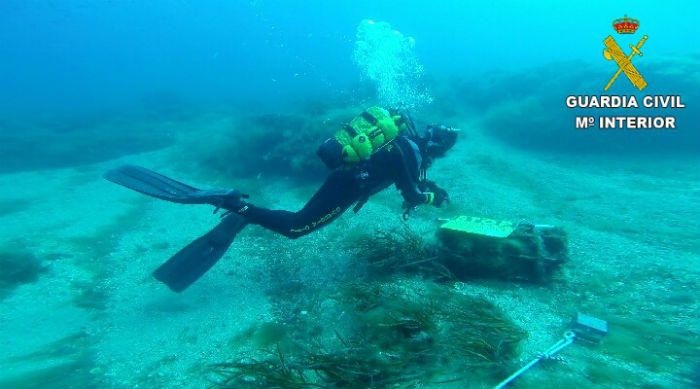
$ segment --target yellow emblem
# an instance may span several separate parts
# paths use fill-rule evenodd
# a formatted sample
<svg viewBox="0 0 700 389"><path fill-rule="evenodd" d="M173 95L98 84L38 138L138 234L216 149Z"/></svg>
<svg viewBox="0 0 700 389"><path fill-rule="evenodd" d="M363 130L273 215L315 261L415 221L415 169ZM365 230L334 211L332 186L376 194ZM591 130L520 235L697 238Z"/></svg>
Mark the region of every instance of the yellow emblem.
<svg viewBox="0 0 700 389"><path fill-rule="evenodd" d="M612 36L609 36L603 41L606 47L603 52L604 57L608 60L614 60L619 68L605 87L604 90L607 91L623 71L631 83L641 91L648 85L639 71L634 66L631 61L634 55L642 56L643 54L640 50L649 36L644 35L635 47L632 43L629 45L633 52L626 56Z"/></svg>

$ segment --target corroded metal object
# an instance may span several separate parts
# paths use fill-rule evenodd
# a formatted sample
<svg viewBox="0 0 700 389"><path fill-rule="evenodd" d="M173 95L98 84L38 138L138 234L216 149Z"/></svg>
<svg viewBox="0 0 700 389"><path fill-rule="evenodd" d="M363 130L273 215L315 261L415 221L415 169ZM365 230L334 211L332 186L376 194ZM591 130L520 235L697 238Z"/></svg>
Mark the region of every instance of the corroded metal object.
<svg viewBox="0 0 700 389"><path fill-rule="evenodd" d="M567 260L567 241L565 232L559 227L522 221L517 223L469 216L462 216L446 221L439 227L437 234L444 264L457 278L482 277L535 282L549 282L561 264Z"/></svg>

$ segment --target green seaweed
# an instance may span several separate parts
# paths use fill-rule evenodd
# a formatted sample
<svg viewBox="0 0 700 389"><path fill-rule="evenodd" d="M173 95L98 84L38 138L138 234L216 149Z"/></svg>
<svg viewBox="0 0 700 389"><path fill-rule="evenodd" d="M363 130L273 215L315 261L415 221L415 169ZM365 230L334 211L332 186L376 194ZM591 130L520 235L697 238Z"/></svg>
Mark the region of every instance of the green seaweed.
<svg viewBox="0 0 700 389"><path fill-rule="evenodd" d="M624 381L629 382L635 378L633 373L628 371L618 364L609 361L601 360L590 360L586 362L585 371L585 378L593 384L602 387L613 387L619 384L624 377Z"/></svg>
<svg viewBox="0 0 700 389"><path fill-rule="evenodd" d="M614 329L602 344L601 351L606 354L638 364L653 372L665 372L677 370L684 365L673 361L692 360L696 352L694 345L700 344L700 335L690 330L676 327L662 322L654 322L649 320L614 317L609 319L610 325ZM684 347L678 345L688 345Z"/></svg>
<svg viewBox="0 0 700 389"><path fill-rule="evenodd" d="M43 265L41 260L31 252L23 249L19 250L6 249L0 249L0 268L3 270L0 273L0 299L7 297L14 289L20 285L35 282L46 269Z"/></svg>
<svg viewBox="0 0 700 389"><path fill-rule="evenodd" d="M378 230L371 234L362 234L349 240L348 247L356 251L358 257L367 261L370 266L370 275L378 277L385 277L397 274L404 274L419 273L429 278L454 281L455 277L449 269L443 265L436 246L428 244L423 238L405 223L402 227L390 230Z"/></svg>
<svg viewBox="0 0 700 389"><path fill-rule="evenodd" d="M211 366L217 379L214 386L224 388L388 388L407 388L434 382L455 382L466 378L465 367L470 367L469 376L492 373L501 370L503 364L517 355L519 344L527 334L505 317L501 311L483 298L465 295L443 285L413 279L397 279L388 282L374 281L348 283L330 298L336 304L325 304L332 307L305 321L286 323L265 323L243 332L234 341L248 340L250 348L230 361ZM317 319L321 321L323 329L317 332L301 331L293 326L306 326Z"/></svg>
<svg viewBox="0 0 700 389"><path fill-rule="evenodd" d="M64 337L48 344L35 352L6 359L2 362L19 365L28 366L35 365L40 367L12 376L6 376L0 379L0 388L15 388L19 389L28 388L96 388L101 387L98 382L99 378L95 373L94 357L90 348L88 335L81 332Z"/></svg>
<svg viewBox="0 0 700 389"><path fill-rule="evenodd" d="M254 177L262 173L275 176L292 176L299 180L319 180L329 171L316 154L317 149L323 141L333 136L338 129L362 111L365 107L345 107L325 114L322 120L315 116L286 113L272 113L244 116L234 122L231 129L220 134L218 140L212 143L210 137L193 141L188 147L187 152L196 152L196 158L204 172L217 172L221 175ZM231 155L236 155L236 163L231 164Z"/></svg>
<svg viewBox="0 0 700 389"><path fill-rule="evenodd" d="M88 344L88 335L83 332L77 332L57 340L46 345L42 348L34 352L4 359L4 362L11 362L15 363L20 362L36 362L51 359L64 358L68 356L79 355L85 353L85 349Z"/></svg>
<svg viewBox="0 0 700 389"><path fill-rule="evenodd" d="M58 363L49 367L33 370L13 377L0 379L0 387L18 389L26 389L43 388L47 389L72 388L97 388L104 387L95 382L98 381L91 371L90 367L92 363L90 360L77 360Z"/></svg>

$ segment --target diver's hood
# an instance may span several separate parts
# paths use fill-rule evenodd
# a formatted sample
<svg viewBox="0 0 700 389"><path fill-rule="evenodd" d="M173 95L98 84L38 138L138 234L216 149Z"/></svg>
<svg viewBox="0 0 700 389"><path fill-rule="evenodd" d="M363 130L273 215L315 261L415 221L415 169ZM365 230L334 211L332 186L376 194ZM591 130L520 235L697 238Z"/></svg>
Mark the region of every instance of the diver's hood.
<svg viewBox="0 0 700 389"><path fill-rule="evenodd" d="M444 156L448 150L450 150L456 143L459 132L458 129L453 128L442 125L428 125L425 136L425 151L427 155L432 158Z"/></svg>

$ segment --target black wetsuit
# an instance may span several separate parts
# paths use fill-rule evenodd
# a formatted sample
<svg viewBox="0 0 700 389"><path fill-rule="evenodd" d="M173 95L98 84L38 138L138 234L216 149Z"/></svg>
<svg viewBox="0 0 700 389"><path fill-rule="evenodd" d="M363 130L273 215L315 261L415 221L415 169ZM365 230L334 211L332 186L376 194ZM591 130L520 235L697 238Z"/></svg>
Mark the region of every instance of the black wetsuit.
<svg viewBox="0 0 700 389"><path fill-rule="evenodd" d="M418 188L419 174L422 161L421 155L417 145L405 136L400 136L373 155L368 161L349 169L340 168L333 171L324 183L302 209L296 212L266 209L249 204L239 212L246 218L249 223L256 224L291 238L298 238L326 225L338 217L351 206L357 202L361 206L370 196L388 187L393 183L400 190L407 205L412 206L427 203L429 196Z"/></svg>

